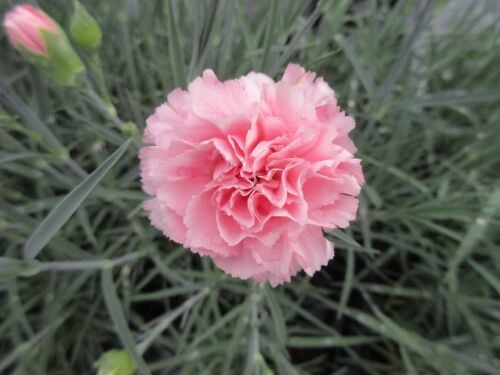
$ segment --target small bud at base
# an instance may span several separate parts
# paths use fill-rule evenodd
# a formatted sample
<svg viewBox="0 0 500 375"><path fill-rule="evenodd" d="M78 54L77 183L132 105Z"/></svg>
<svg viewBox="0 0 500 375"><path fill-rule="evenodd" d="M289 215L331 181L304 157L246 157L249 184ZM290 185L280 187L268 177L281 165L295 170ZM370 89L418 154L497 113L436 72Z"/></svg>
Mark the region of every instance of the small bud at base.
<svg viewBox="0 0 500 375"><path fill-rule="evenodd" d="M132 375L135 370L135 364L132 358L127 351L123 350L111 350L104 353L95 364L95 366L98 370L98 375Z"/></svg>

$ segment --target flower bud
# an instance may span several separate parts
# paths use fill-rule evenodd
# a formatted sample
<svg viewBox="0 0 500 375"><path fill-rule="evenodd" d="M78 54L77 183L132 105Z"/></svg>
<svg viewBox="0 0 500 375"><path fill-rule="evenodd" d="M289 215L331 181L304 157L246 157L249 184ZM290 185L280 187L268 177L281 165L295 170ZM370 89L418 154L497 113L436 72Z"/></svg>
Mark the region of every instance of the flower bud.
<svg viewBox="0 0 500 375"><path fill-rule="evenodd" d="M70 34L75 43L82 48L90 52L95 51L100 48L102 41L102 33L101 29L96 21L86 10L80 3L79 1L75 1L75 5L70 24Z"/></svg>
<svg viewBox="0 0 500 375"><path fill-rule="evenodd" d="M47 46L42 36L42 29L56 34L60 31L57 25L46 13L28 4L24 4L15 7L5 15L3 25L7 32L8 39L13 46L21 50L25 49L31 53L45 56L48 52Z"/></svg>
<svg viewBox="0 0 500 375"><path fill-rule="evenodd" d="M129 121L124 123L122 129L122 133L127 137L132 138L136 136L138 132L138 129L134 122Z"/></svg>
<svg viewBox="0 0 500 375"><path fill-rule="evenodd" d="M132 358L127 351L123 350L111 350L104 353L95 364L95 366L98 370L97 375L133 375L135 368L134 362Z"/></svg>
<svg viewBox="0 0 500 375"><path fill-rule="evenodd" d="M73 85L77 75L85 69L84 65L70 44L64 32L54 20L41 10L28 4L22 4L16 6L6 14L3 21L3 25L7 33L8 38L13 47L19 50L28 60L42 68L53 78L60 83L64 85Z"/></svg>

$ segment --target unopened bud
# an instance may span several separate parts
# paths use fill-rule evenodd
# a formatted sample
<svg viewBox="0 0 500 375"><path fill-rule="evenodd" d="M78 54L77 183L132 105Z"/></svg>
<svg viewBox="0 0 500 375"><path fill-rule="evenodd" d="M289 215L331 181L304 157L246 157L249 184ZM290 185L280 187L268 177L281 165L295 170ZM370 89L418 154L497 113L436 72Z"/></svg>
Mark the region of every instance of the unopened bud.
<svg viewBox="0 0 500 375"><path fill-rule="evenodd" d="M70 86L74 84L76 78L85 68L80 59L70 44L64 32L58 24L43 11L28 4L22 4L16 6L6 14L3 21L3 25L7 33L10 43L24 55L28 60L42 68L54 79L61 84Z"/></svg>
<svg viewBox="0 0 500 375"><path fill-rule="evenodd" d="M74 11L70 23L70 34L75 43L82 48L90 52L98 50L102 43L102 32L100 27L96 21L78 1L75 1Z"/></svg>
<svg viewBox="0 0 500 375"><path fill-rule="evenodd" d="M129 121L124 123L122 129L122 133L129 138L132 138L136 136L138 132L137 125L136 127L135 123Z"/></svg>
<svg viewBox="0 0 500 375"><path fill-rule="evenodd" d="M95 366L98 370L97 375L133 375L135 369L135 365L133 360L127 351L123 350L111 350L102 354L98 361L96 361Z"/></svg>

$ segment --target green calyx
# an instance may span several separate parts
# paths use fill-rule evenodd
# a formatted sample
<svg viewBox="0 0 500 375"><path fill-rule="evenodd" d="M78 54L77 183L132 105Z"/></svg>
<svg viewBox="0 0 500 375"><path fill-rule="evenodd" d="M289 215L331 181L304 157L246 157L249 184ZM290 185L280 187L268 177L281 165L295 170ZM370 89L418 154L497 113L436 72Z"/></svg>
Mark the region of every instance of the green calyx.
<svg viewBox="0 0 500 375"><path fill-rule="evenodd" d="M78 1L75 1L74 10L70 23L70 33L71 37L76 44L82 48L90 52L93 52L99 49L102 43L102 33L101 29L96 21Z"/></svg>
<svg viewBox="0 0 500 375"><path fill-rule="evenodd" d="M129 138L131 138L135 137L138 133L138 129L135 123L129 121L124 123L122 129L122 133Z"/></svg>
<svg viewBox="0 0 500 375"><path fill-rule="evenodd" d="M43 30L41 32L47 46L48 52L44 68L50 76L62 85L73 86L78 75L85 70L85 67L66 37L65 33L61 29L61 33L53 33L49 31Z"/></svg>
<svg viewBox="0 0 500 375"><path fill-rule="evenodd" d="M84 65L69 42L63 30L59 28L58 32L53 32L42 28L39 32L47 48L47 53L42 55L33 53L23 46L19 46L19 50L27 60L41 68L53 79L62 85L67 86L71 86L75 85L76 79L85 69Z"/></svg>

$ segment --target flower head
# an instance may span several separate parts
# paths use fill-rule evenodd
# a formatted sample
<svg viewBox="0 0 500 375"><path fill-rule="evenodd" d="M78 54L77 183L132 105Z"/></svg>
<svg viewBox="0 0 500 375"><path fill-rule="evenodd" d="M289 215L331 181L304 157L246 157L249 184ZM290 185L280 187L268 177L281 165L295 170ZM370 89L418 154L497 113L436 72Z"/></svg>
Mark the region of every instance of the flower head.
<svg viewBox="0 0 500 375"><path fill-rule="evenodd" d="M159 106L147 122L144 139L149 144L140 151L142 187L152 198L144 204L153 225L173 240L202 255L210 256L218 267L231 275L245 279L251 278L259 282L269 281L273 286L287 281L301 269L311 275L334 256L332 243L324 238L322 229L345 228L355 218L363 175L359 159L353 158L356 149L348 134L354 127L354 120L339 109L333 91L323 79L295 64L289 64L281 81L276 82L264 74L252 72L241 78L220 82L212 70L206 70L188 86L187 92L177 88L168 95L167 102Z"/></svg>
<svg viewBox="0 0 500 375"><path fill-rule="evenodd" d="M7 33L10 43L17 49L23 48L34 54L41 55L45 55L49 52L41 31L45 30L54 33L59 33L60 31L56 23L45 13L39 9L27 4L23 4L16 6L5 15L3 25Z"/></svg>

